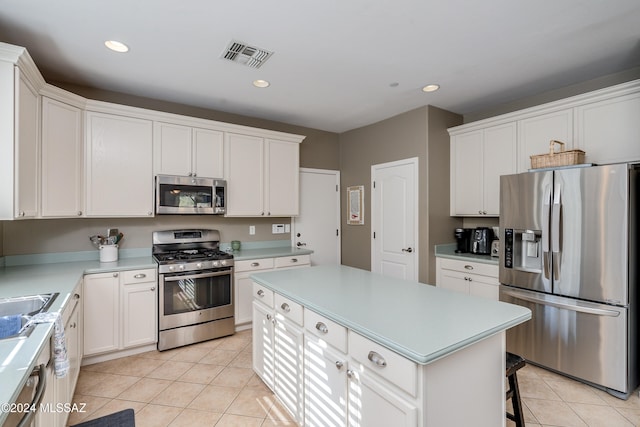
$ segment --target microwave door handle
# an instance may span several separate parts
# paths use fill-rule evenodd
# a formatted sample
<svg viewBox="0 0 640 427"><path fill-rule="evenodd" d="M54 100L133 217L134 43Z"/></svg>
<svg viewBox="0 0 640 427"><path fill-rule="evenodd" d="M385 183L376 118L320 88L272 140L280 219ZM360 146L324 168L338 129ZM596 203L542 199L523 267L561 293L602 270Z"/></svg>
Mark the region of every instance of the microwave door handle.
<svg viewBox="0 0 640 427"><path fill-rule="evenodd" d="M547 185L544 190L542 217L542 234L541 239L543 255L543 263L544 277L549 280L550 277L549 254L550 247L549 240L549 227L551 208L551 189L550 185Z"/></svg>
<svg viewBox="0 0 640 427"><path fill-rule="evenodd" d="M552 262L552 267L554 279L560 279L560 251L561 253L560 243L561 221L562 202L561 198L562 188L560 184L557 184L554 189L553 205L552 209L551 226L551 240Z"/></svg>

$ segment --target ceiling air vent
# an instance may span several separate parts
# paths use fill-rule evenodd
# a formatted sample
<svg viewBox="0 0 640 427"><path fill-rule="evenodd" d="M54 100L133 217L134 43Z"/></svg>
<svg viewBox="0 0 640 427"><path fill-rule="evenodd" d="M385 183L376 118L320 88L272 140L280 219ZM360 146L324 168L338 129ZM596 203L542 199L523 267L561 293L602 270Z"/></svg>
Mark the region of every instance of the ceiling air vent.
<svg viewBox="0 0 640 427"><path fill-rule="evenodd" d="M235 41L231 41L223 53L222 58L253 68L258 68L274 53L254 46L250 46L241 42Z"/></svg>

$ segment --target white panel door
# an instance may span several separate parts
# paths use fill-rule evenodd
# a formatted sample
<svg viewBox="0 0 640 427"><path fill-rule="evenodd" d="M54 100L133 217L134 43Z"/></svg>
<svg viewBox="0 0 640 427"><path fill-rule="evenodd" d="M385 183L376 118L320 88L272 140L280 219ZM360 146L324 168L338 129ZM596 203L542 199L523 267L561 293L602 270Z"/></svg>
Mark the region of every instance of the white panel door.
<svg viewBox="0 0 640 427"><path fill-rule="evenodd" d="M372 166L372 271L387 276L411 280L417 280L418 274L418 227L417 223L418 215L418 158L412 158L404 160Z"/></svg>
<svg viewBox="0 0 640 427"><path fill-rule="evenodd" d="M340 195L339 191L340 177L340 172L333 170L314 169L300 168L300 216L293 218L292 241L293 246L314 250L311 256L311 265L341 264L340 231Z"/></svg>

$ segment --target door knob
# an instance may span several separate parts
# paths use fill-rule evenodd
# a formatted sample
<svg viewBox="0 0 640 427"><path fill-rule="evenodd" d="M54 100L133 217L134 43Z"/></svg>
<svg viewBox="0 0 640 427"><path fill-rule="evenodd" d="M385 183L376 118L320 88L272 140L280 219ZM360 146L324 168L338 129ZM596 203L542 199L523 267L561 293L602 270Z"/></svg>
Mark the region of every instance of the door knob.
<svg viewBox="0 0 640 427"><path fill-rule="evenodd" d="M413 251L414 250L410 247L405 249L404 247L402 250L404 252L412 253Z"/></svg>

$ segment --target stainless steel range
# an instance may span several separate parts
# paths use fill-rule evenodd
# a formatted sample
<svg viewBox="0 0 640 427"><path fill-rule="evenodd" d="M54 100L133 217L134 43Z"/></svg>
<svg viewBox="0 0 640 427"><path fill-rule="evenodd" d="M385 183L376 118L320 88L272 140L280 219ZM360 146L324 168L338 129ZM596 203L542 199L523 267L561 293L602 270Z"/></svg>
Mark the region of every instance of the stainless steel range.
<svg viewBox="0 0 640 427"><path fill-rule="evenodd" d="M158 264L159 309L158 313L159 319L158 350L164 350L234 334L233 255L219 250L220 235L218 230L200 229L153 231L153 255Z"/></svg>

